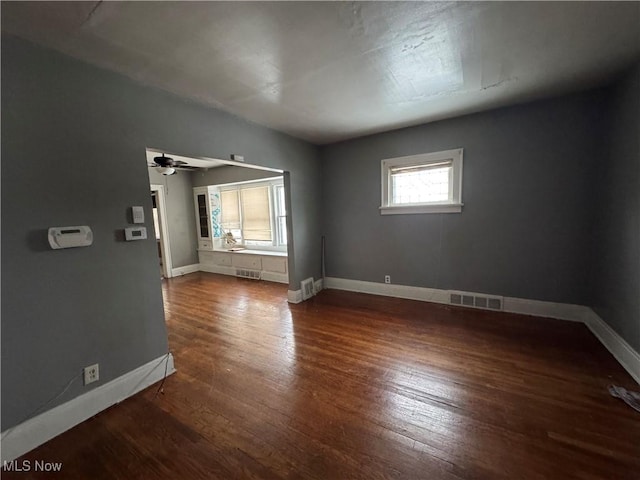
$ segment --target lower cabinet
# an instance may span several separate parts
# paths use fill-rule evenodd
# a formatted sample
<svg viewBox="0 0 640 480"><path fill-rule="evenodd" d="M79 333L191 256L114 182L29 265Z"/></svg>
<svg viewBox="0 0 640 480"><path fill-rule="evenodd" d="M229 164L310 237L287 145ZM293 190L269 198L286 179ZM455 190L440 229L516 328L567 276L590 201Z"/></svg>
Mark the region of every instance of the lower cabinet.
<svg viewBox="0 0 640 480"><path fill-rule="evenodd" d="M287 274L287 257L272 257L266 256L262 258L262 269L266 271Z"/></svg>
<svg viewBox="0 0 640 480"><path fill-rule="evenodd" d="M259 255L245 254L230 254L231 258L232 266L240 268L255 270L262 270L262 260Z"/></svg>
<svg viewBox="0 0 640 480"><path fill-rule="evenodd" d="M253 274L259 273L259 278L269 281L284 283L288 283L287 256L268 255L256 253L225 252L213 251L199 251L199 258L201 270L216 273L237 276L247 276L247 271Z"/></svg>

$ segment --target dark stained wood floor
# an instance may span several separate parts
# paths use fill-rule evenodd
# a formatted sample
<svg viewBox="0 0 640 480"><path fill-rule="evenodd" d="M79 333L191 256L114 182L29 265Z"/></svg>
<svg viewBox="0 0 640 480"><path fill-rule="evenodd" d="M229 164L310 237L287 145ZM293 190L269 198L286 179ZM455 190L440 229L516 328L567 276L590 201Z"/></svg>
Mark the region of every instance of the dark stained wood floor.
<svg viewBox="0 0 640 480"><path fill-rule="evenodd" d="M638 390L638 386L582 324L475 310L329 290L300 305L286 303L286 286L203 273L163 281L169 340L178 372L165 380L164 393L156 396L155 386L102 413L26 455L23 459L64 462L60 478L130 479L640 479L640 415L606 392L611 383ZM2 478L50 478L57 474L6 474Z"/></svg>

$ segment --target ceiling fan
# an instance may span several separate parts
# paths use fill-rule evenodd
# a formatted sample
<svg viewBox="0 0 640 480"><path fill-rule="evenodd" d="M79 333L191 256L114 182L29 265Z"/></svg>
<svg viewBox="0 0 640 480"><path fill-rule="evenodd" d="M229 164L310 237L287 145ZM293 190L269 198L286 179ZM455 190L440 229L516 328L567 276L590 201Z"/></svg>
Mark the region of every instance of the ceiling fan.
<svg viewBox="0 0 640 480"><path fill-rule="evenodd" d="M173 158L165 156L164 153L160 156L154 157L153 162L155 163L149 163L149 167L158 167L158 172L164 175L171 175L175 174L177 169L191 170L193 168L187 167L182 167L187 165L185 161L175 160Z"/></svg>

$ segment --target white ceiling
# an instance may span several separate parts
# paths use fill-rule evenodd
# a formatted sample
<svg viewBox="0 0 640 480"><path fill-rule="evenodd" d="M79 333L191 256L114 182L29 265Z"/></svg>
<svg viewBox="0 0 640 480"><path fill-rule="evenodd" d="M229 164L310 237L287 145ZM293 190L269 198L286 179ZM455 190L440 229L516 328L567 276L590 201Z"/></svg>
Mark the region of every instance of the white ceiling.
<svg viewBox="0 0 640 480"><path fill-rule="evenodd" d="M227 111L244 118L320 145L367 134L578 90L606 83L640 58L640 2L632 2L280 2L2 2L2 30L58 50L140 81Z"/></svg>

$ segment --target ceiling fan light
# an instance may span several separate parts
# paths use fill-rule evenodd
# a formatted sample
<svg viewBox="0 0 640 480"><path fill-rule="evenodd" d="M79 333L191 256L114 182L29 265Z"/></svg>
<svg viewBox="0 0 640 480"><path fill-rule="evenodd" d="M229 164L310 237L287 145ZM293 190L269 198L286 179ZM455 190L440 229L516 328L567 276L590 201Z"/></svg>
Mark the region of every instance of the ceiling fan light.
<svg viewBox="0 0 640 480"><path fill-rule="evenodd" d="M159 169L159 173L160 173L163 175L172 175L176 173L176 172L175 168L171 167L160 167Z"/></svg>

